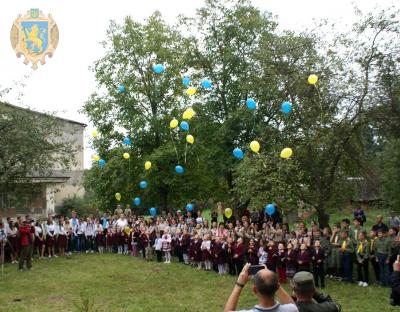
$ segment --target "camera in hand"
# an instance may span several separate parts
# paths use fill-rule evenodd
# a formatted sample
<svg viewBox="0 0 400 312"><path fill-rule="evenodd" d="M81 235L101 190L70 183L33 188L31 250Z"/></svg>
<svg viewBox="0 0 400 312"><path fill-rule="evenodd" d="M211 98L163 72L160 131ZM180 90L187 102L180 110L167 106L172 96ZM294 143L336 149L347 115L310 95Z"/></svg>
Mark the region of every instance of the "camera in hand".
<svg viewBox="0 0 400 312"><path fill-rule="evenodd" d="M257 272L266 268L265 265L251 265L249 269L249 275L251 276L255 276L253 275L257 274Z"/></svg>

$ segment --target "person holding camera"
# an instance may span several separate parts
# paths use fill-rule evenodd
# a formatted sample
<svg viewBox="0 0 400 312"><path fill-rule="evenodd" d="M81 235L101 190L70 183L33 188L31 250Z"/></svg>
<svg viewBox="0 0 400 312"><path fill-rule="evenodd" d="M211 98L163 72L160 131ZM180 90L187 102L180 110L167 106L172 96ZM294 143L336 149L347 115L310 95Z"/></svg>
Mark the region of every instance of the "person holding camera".
<svg viewBox="0 0 400 312"><path fill-rule="evenodd" d="M298 312L298 309L290 295L281 287L278 281L278 277L276 273L267 269L265 267L256 273L251 269L252 266L248 263L243 268L240 274L232 292L225 306L224 311L227 312L236 310L237 304L242 290L248 281L250 276L254 274L253 281L253 285L252 289L258 300L258 304L253 307L255 308L248 310L240 310L240 312L255 312L259 311L282 312ZM278 298L279 302L275 300L275 294ZM254 269L261 266L253 266Z"/></svg>
<svg viewBox="0 0 400 312"><path fill-rule="evenodd" d="M293 278L293 291L295 295L296 299L296 304L300 312L341 312L341 306L332 300L329 295L322 294L317 292L315 287L314 278L313 274L309 272L303 271L299 271Z"/></svg>
<svg viewBox="0 0 400 312"><path fill-rule="evenodd" d="M26 261L26 266L28 270L31 269L32 265L33 242L33 236L35 232L35 230L26 219L19 228L18 230L19 234L20 244L20 254L19 263L18 267L20 271L22 271L24 266L24 262Z"/></svg>

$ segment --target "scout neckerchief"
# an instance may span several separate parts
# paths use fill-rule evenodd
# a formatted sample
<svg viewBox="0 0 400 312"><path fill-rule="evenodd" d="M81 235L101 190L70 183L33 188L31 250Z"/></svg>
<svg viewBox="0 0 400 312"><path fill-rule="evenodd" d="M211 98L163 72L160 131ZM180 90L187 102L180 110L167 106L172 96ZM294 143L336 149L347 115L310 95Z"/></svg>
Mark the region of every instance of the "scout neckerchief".
<svg viewBox="0 0 400 312"><path fill-rule="evenodd" d="M346 249L347 245L347 239L345 239L342 243L341 247L344 251Z"/></svg>
<svg viewBox="0 0 400 312"><path fill-rule="evenodd" d="M359 244L357 251L357 255L358 254L362 253L364 245L364 241L360 241Z"/></svg>
<svg viewBox="0 0 400 312"><path fill-rule="evenodd" d="M373 251L375 246L375 242L377 238L376 237L372 239L371 240L371 249L370 247L371 251Z"/></svg>

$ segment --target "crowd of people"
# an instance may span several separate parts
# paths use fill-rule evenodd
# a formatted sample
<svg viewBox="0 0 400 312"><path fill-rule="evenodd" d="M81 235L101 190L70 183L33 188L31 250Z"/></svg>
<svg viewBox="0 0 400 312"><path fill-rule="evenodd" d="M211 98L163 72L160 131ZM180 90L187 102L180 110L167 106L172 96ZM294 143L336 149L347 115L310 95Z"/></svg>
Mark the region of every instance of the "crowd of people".
<svg viewBox="0 0 400 312"><path fill-rule="evenodd" d="M271 270L277 273L280 283L284 283L299 271L307 271L313 274L316 287L325 288L325 278L331 278L347 282L353 282L353 269L357 269L356 280L359 286L367 287L373 280L369 275L369 267L372 266L376 283L386 287L393 271L393 265L400 250L399 219L393 215L388 221L388 225L384 224L382 216L376 217L376 224L370 229L364 228L365 216L361 209L357 209L351 221L345 217L340 223L322 227L312 220L308 227L301 221L296 229L290 229L288 223L282 223L278 211L270 217L261 211L250 212L246 209L238 219L233 216L218 223L219 211L215 210L211 213L211 221L202 217L201 211L166 213L160 216L148 218L132 214L129 205L124 211L119 205L112 216L98 211L86 218L78 217L74 211L70 218L61 216L55 221L51 215L45 220L33 220L28 216L14 220L8 218L6 224L0 224L0 231L3 235L5 257L12 263L18 263L21 271L25 260L29 270L33 256L39 259L61 256L67 256L74 252L81 253L117 253L122 255L139 256L146 260L170 263L173 255L177 257L179 262L201 269L216 271L220 275L227 274L236 275L240 273L245 263L256 264L264 264Z"/></svg>

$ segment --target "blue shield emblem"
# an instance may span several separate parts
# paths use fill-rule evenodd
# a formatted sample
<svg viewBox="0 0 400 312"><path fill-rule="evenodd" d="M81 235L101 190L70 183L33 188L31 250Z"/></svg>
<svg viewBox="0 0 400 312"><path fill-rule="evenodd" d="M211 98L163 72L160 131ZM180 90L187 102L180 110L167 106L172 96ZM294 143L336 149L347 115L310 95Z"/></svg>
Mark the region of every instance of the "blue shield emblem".
<svg viewBox="0 0 400 312"><path fill-rule="evenodd" d="M48 21L21 21L21 27L22 35L21 42L23 50L24 50L30 54L42 54L47 50L49 37L48 31L49 27Z"/></svg>

